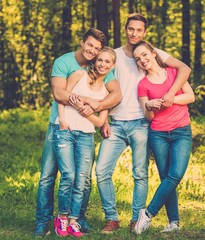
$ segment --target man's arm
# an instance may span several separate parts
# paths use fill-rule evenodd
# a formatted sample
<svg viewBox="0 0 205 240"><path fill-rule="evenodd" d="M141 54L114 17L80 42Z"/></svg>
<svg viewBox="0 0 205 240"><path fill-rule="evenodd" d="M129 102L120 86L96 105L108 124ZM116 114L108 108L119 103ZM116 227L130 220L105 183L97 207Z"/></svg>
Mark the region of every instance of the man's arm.
<svg viewBox="0 0 205 240"><path fill-rule="evenodd" d="M122 99L122 95L119 84L117 80L113 80L109 82L105 85L109 93L100 103L97 109L95 109L95 112L98 112L105 109L109 109L115 106L120 103Z"/></svg>
<svg viewBox="0 0 205 240"><path fill-rule="evenodd" d="M99 112L103 110L109 109L115 106L121 102L122 98L122 96L119 84L117 80L113 80L105 84L107 90L109 94L102 100L101 101L94 99L88 98L90 97L85 97L81 96L81 97L85 104L88 104L95 112ZM82 115L86 117L89 115L82 111Z"/></svg>
<svg viewBox="0 0 205 240"><path fill-rule="evenodd" d="M52 77L51 82L52 92L55 100L60 103L64 105L69 105L69 99L70 93L66 91L66 80L67 82L66 78L58 77Z"/></svg>
<svg viewBox="0 0 205 240"><path fill-rule="evenodd" d="M120 83L116 80L113 80L109 82L105 85L109 93L101 102L102 109L109 109L119 104L122 100L122 95L121 90L119 84Z"/></svg>
<svg viewBox="0 0 205 240"><path fill-rule="evenodd" d="M179 60L175 58L170 56L165 62L165 63L168 67L172 67L177 69L178 71L176 78L172 86L167 93L163 96L163 100L166 101L162 104L166 107L167 107L171 106L174 101L174 97L177 91L180 90L185 83L188 79L190 75L191 71L191 69L185 64Z"/></svg>

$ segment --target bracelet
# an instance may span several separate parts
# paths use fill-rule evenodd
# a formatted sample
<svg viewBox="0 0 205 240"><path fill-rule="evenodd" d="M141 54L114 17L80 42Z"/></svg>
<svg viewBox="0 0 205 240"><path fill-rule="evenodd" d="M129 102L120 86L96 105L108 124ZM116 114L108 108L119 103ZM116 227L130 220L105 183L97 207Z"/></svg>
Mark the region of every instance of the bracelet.
<svg viewBox="0 0 205 240"><path fill-rule="evenodd" d="M145 106L146 110L150 112L151 110L152 112L152 107L148 107L147 103L145 103Z"/></svg>

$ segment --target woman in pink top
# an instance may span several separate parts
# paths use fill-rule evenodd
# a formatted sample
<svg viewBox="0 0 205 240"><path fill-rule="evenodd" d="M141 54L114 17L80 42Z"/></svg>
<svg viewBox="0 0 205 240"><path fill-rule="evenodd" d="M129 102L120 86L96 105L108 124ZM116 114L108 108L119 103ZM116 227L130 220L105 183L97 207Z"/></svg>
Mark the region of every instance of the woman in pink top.
<svg viewBox="0 0 205 240"><path fill-rule="evenodd" d="M156 216L159 210L165 205L169 221L169 225L161 232L169 232L175 230L179 230L179 220L178 201L176 189L187 168L190 156L192 145L192 137L189 114L187 104L194 102L195 99L193 91L188 82L185 83L181 90L176 93L173 105L167 108L163 106L163 97L173 84L176 78L177 70L173 68L167 68L162 62L153 47L147 42L142 41L135 45L133 52L134 57L138 66L144 70L146 75L139 83L138 88L138 94L140 103L147 120L151 121L148 138L150 147L154 155L161 181L152 200L146 209L141 209L139 217L135 227L135 233L140 234L147 229L150 225L152 217Z"/></svg>

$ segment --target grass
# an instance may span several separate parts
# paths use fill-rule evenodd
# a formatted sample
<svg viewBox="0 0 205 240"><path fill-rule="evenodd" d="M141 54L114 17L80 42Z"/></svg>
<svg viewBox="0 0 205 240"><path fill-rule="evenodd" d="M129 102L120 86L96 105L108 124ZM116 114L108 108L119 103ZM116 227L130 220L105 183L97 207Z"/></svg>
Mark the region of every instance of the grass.
<svg viewBox="0 0 205 240"><path fill-rule="evenodd" d="M17 240L15 239L27 240L34 239L35 214L37 186L40 174L40 161L43 143L48 122L48 111L43 109L36 111L25 111L21 109L0 112L0 129L1 133L0 144L0 161L1 165L0 174L0 240ZM131 206L133 183L131 175L131 150L128 148L124 151L119 160L113 177L115 185L118 211L121 229L112 235L106 236L99 233L104 224L104 215L101 206L98 190L97 191L95 172L93 167L93 188L87 213L88 221L93 230L91 234L85 236L81 239L98 240L102 239L122 240L133 239L145 240L166 239L173 240L177 239L182 240L194 239L198 240L205 239L205 169L204 165L205 153L205 140L204 136L205 130L205 118L201 117L192 120L194 146L188 169L183 179L178 188L179 200L179 207L181 219L181 231L169 234L162 234L158 232L167 224L167 219L164 207L153 220L151 227L148 231L139 236L129 233L128 226L131 216ZM155 164L151 159L149 169L149 193L147 203L151 199L159 183L159 179ZM97 132L96 139L96 154L98 150L100 137ZM53 232L45 239L59 239ZM55 215L57 210L57 200L55 203ZM57 185L56 183L55 196L57 193Z"/></svg>

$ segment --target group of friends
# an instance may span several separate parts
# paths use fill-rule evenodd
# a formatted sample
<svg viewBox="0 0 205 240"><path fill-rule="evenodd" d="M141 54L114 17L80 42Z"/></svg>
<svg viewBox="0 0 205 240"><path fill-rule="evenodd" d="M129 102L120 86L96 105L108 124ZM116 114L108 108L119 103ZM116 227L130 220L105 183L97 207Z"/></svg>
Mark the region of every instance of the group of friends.
<svg viewBox="0 0 205 240"><path fill-rule="evenodd" d="M114 187L112 176L121 153L130 145L132 152L132 174L134 185L132 200L132 215L129 225L131 231L140 234L148 228L152 220L163 206L165 205L169 223L162 231L167 232L179 230L179 213L176 189L186 170L189 161L192 145L192 135L187 104L194 102L195 98L192 89L187 81L191 71L188 66L165 52L154 47L149 43L143 40L146 34L148 22L144 16L138 13L128 15L124 29L126 37L125 45L115 49L106 46L106 38L103 32L97 29L91 28L83 35L79 50L62 55L54 61L51 82L54 101L52 105L48 129L46 135L41 162L41 174L38 187L35 235L43 237L50 233L50 223L53 219L54 203L54 187L57 174L60 170L60 179L58 191L58 213L54 220L55 233L61 237L71 236L80 237L91 230L86 218L86 214L91 190L92 170L95 154L94 137L95 127L101 128L102 139L96 161L96 173L97 183L106 222L100 233L108 234L120 228L118 217ZM148 191L148 169L150 149L153 153L161 181L150 203L145 208Z"/></svg>

